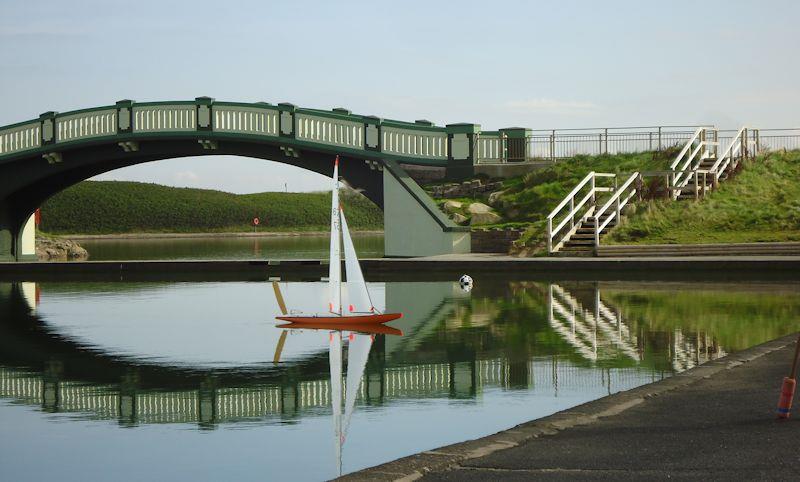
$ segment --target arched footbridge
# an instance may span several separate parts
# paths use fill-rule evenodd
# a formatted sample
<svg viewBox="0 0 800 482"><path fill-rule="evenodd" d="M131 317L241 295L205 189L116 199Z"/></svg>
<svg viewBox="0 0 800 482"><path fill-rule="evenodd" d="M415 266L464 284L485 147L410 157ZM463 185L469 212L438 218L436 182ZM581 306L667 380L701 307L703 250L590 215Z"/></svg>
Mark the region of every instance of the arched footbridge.
<svg viewBox="0 0 800 482"><path fill-rule="evenodd" d="M0 128L0 261L35 260L33 213L47 198L76 183L108 171L141 163L173 158L204 155L237 155L283 162L330 176L333 155L341 156L343 178L385 210L386 252L390 256L410 256L468 252L470 248L469 229L456 225L438 211L434 203L406 173L400 164L444 168L449 178L458 179L472 174L480 125L474 124L451 124L441 128L427 121L403 122L353 114L345 109L321 110L300 108L290 104L220 102L208 97L199 97L192 101L176 101L139 103L124 99L112 105L63 113L47 112L32 120Z"/></svg>

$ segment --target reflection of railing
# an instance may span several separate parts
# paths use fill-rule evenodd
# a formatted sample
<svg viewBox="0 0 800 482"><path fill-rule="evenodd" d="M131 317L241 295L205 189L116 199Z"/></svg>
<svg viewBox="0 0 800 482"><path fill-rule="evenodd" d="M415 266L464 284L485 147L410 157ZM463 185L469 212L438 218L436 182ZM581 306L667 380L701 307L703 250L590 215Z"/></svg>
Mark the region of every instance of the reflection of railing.
<svg viewBox="0 0 800 482"><path fill-rule="evenodd" d="M672 338L671 349L672 347L672 367L675 372L682 372L711 360L724 356L727 354L722 348L713 341L712 337L705 333L696 333L693 338L685 334L678 328L671 334Z"/></svg>
<svg viewBox="0 0 800 482"><path fill-rule="evenodd" d="M558 333L586 359L592 361L617 357L616 349L626 356L636 361L640 360L640 355L636 349L637 341L619 315L610 310L600 299L599 290L595 286L594 299L594 310L588 310L571 294L564 288L556 284L550 284L548 292L548 320L553 329Z"/></svg>
<svg viewBox="0 0 800 482"><path fill-rule="evenodd" d="M593 362L614 357L618 353L610 349L612 346L622 354L636 361L641 360L642 355L637 348L638 342L637 338L622 319L621 313L610 308L601 300L599 287L595 284L593 294L593 310L587 309L578 300L578 296L558 284L550 284L548 292L548 320L553 329L584 358ZM681 372L706 362L726 355L724 349L717 344L709 334L700 332L687 334L676 328L670 335L669 352L670 362L674 371Z"/></svg>
<svg viewBox="0 0 800 482"><path fill-rule="evenodd" d="M308 380L289 386L258 384L242 387L225 387L191 390L163 391L139 391L131 387L121 388L110 384L94 385L72 381L55 380L51 375L0 367L0 397L40 406L52 411L90 414L94 418L116 420L127 423L228 423L243 420L263 419L307 412L316 413L329 410L331 405L330 379ZM505 358L480 359L473 362L439 363L388 367L380 372L367 372L362 378L357 397L360 403L417 398L448 398L454 396L474 396L482 390L494 388L502 389L524 387L538 391L571 390L581 392L588 387L613 385L615 389L632 388L651 379L652 374L633 368L615 369L613 384L608 375L591 368L579 367L556 356L514 363Z"/></svg>

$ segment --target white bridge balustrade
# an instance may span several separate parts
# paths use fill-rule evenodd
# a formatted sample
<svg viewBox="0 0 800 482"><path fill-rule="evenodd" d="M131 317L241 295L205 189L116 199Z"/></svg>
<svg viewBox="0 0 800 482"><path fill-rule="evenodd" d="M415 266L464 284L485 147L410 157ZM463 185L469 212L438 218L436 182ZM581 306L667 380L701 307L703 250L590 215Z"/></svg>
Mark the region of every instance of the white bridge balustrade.
<svg viewBox="0 0 800 482"><path fill-rule="evenodd" d="M41 147L41 134L40 125L37 121L36 123L26 123L21 125L13 126L0 130L0 156L7 154L17 153L36 148Z"/></svg>
<svg viewBox="0 0 800 482"><path fill-rule="evenodd" d="M225 132L274 136L278 136L278 122L279 110L259 107L241 106L220 103L216 105L213 111L213 130L221 132Z"/></svg>
<svg viewBox="0 0 800 482"><path fill-rule="evenodd" d="M405 128L389 127L384 127L383 132L382 146L385 152L401 156L418 157L436 159L447 159L448 155L448 141L446 132L435 132L423 133Z"/></svg>
<svg viewBox="0 0 800 482"><path fill-rule="evenodd" d="M56 120L56 143L68 142L81 139L87 139L99 137L112 136L117 134L117 111L114 109L105 109L103 110L95 110L58 117Z"/></svg>
<svg viewBox="0 0 800 482"><path fill-rule="evenodd" d="M364 149L364 144L363 133L364 127L363 123L326 117L321 115L315 115L296 113L297 137L300 140L312 141L325 144L342 146L354 149Z"/></svg>
<svg viewBox="0 0 800 482"><path fill-rule="evenodd" d="M133 109L133 114L134 118L133 127L133 132L185 132L197 130L196 115L196 109L194 104L184 105L171 105L136 105Z"/></svg>

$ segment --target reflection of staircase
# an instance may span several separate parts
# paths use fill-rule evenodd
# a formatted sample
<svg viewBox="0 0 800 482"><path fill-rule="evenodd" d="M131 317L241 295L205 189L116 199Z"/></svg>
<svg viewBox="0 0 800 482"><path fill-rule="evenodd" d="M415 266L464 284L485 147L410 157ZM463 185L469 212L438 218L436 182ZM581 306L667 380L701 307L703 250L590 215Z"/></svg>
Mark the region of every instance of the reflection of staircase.
<svg viewBox="0 0 800 482"><path fill-rule="evenodd" d="M709 361L726 355L726 353L708 334L702 333L696 333L694 337L685 335L680 329L676 329L672 334L672 344L671 342L672 355L671 359L673 369L677 372L681 372L689 369Z"/></svg>
<svg viewBox="0 0 800 482"><path fill-rule="evenodd" d="M594 290L593 310L586 309L573 294L557 284L550 284L548 296L548 321L553 329L582 356L591 361L615 358L621 354L636 361L640 360L636 338L622 320L620 316L607 307L600 299L597 286Z"/></svg>

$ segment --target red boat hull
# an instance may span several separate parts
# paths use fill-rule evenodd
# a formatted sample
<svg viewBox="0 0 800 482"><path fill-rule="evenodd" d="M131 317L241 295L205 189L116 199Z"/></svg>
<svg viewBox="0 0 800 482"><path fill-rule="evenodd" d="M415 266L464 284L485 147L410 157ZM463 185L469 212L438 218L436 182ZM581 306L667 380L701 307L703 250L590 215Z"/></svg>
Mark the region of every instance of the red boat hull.
<svg viewBox="0 0 800 482"><path fill-rule="evenodd" d="M317 324L307 323L287 323L275 327L282 329L296 329L300 330L307 329L314 330L341 331L358 332L356 333L379 335L377 334L403 336L403 331L383 324L370 324L362 323L358 324L332 323L321 323Z"/></svg>
<svg viewBox="0 0 800 482"><path fill-rule="evenodd" d="M335 316L278 316L276 319L293 323L321 325L322 324L329 324L333 325L340 324L354 325L369 324L382 324L402 317L402 313L387 313L385 314L371 314L357 315Z"/></svg>

